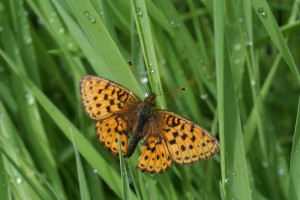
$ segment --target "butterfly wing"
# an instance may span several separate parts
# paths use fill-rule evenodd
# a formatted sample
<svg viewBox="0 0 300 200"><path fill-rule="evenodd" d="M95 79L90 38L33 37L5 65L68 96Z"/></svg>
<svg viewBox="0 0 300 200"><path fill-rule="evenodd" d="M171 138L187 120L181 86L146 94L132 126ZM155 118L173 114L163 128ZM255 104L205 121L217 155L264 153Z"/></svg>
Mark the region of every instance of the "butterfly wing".
<svg viewBox="0 0 300 200"><path fill-rule="evenodd" d="M192 164L196 162L206 160L216 154L219 150L219 144L218 140L207 131L195 123L183 117L172 112L167 111L163 110L155 110L152 116L154 124L156 124L157 131L162 139L163 137L166 142L167 147L170 153L173 160L181 165L185 165Z"/></svg>
<svg viewBox="0 0 300 200"><path fill-rule="evenodd" d="M118 140L120 136L121 148L123 155L126 155L128 138L128 132L131 132L137 121L137 111L140 101L137 96L122 86L118 84L101 77L86 75L80 80L80 90L82 101L85 111L90 118L97 120L96 125L96 132L100 142L103 143L104 147L117 156L119 151Z"/></svg>
<svg viewBox="0 0 300 200"><path fill-rule="evenodd" d="M137 166L137 169L145 173L155 174L159 174L164 172L166 171L171 167L172 163L171 155L166 144L165 140L159 137L155 134L154 126L150 125L150 123L148 123L144 128L144 132L146 136L142 146L142 154L139 158L139 162Z"/></svg>
<svg viewBox="0 0 300 200"><path fill-rule="evenodd" d="M135 105L141 102L137 96L130 91L124 87L118 84L104 78L96 76L86 75L81 79L80 84L80 92L82 100L82 103L87 114L91 119L100 120L111 116L117 113L122 113L130 111Z"/></svg>
<svg viewBox="0 0 300 200"><path fill-rule="evenodd" d="M125 118L127 117L119 116L113 116L106 119L100 120L96 122L96 128L95 126L97 137L98 135L99 140L104 146L108 150L115 155L118 155L119 151L119 148L118 141L120 137L120 139L122 154L126 155L128 144L128 138L129 126L128 119Z"/></svg>

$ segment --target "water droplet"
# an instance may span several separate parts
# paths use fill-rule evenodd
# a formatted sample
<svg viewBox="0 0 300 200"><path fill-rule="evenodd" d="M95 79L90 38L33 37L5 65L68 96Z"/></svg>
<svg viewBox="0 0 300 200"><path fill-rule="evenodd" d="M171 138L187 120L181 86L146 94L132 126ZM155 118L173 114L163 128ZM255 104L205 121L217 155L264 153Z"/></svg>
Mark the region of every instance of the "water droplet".
<svg viewBox="0 0 300 200"><path fill-rule="evenodd" d="M97 174L99 172L97 171L99 170L95 169L94 168L93 173Z"/></svg>
<svg viewBox="0 0 300 200"><path fill-rule="evenodd" d="M84 11L83 14L87 16L89 16L90 15L88 11Z"/></svg>
<svg viewBox="0 0 300 200"><path fill-rule="evenodd" d="M0 32L4 31L3 30L3 27L1 25L0 27Z"/></svg>
<svg viewBox="0 0 300 200"><path fill-rule="evenodd" d="M247 41L246 44L248 46L252 46L253 44L253 42L251 41Z"/></svg>
<svg viewBox="0 0 300 200"><path fill-rule="evenodd" d="M35 103L35 99L31 92L27 92L25 95L26 101L28 105L33 105Z"/></svg>
<svg viewBox="0 0 300 200"><path fill-rule="evenodd" d="M202 100L203 100L207 99L208 95L206 92L205 94L201 94L200 97Z"/></svg>
<svg viewBox="0 0 300 200"><path fill-rule="evenodd" d="M227 185L230 181L230 179L228 178L227 179L226 177L225 182Z"/></svg>
<svg viewBox="0 0 300 200"><path fill-rule="evenodd" d="M131 184L132 184L132 180L129 176L128 178L128 183Z"/></svg>
<svg viewBox="0 0 300 200"><path fill-rule="evenodd" d="M234 60L234 62L235 64L239 64L240 62L240 58L239 60L238 58Z"/></svg>
<svg viewBox="0 0 300 200"><path fill-rule="evenodd" d="M279 174L280 175L284 175L285 171L285 170L281 168L281 170L280 168L278 172Z"/></svg>
<svg viewBox="0 0 300 200"><path fill-rule="evenodd" d="M253 87L256 83L253 77L251 80L251 84Z"/></svg>
<svg viewBox="0 0 300 200"><path fill-rule="evenodd" d="M269 163L267 161L263 161L262 165L264 168L268 168L269 167Z"/></svg>
<svg viewBox="0 0 300 200"><path fill-rule="evenodd" d="M237 43L236 45L235 43L234 50L238 51L241 50L241 46L242 47L240 43Z"/></svg>
<svg viewBox="0 0 300 200"><path fill-rule="evenodd" d="M27 44L31 44L32 42L32 38L28 35L23 35L23 39L26 45Z"/></svg>
<svg viewBox="0 0 300 200"><path fill-rule="evenodd" d="M17 184L21 184L22 183L22 179L19 177L18 176L15 180L15 181Z"/></svg>
<svg viewBox="0 0 300 200"><path fill-rule="evenodd" d="M235 176L237 173L234 171L232 171L232 175Z"/></svg>
<svg viewBox="0 0 300 200"><path fill-rule="evenodd" d="M41 25L42 23L43 25L43 22L41 18L38 18L37 21L37 23Z"/></svg>
<svg viewBox="0 0 300 200"><path fill-rule="evenodd" d="M266 14L266 10L262 7L260 7L258 8L258 12L261 16L265 17L267 13Z"/></svg>
<svg viewBox="0 0 300 200"><path fill-rule="evenodd" d="M170 25L171 27L175 27L175 22L174 21L170 21Z"/></svg>
<svg viewBox="0 0 300 200"><path fill-rule="evenodd" d="M138 16L142 16L143 14L143 13L142 9L138 8L136 8L135 10L136 12L137 17Z"/></svg>
<svg viewBox="0 0 300 200"><path fill-rule="evenodd" d="M141 82L144 84L148 82L148 77L141 77Z"/></svg>
<svg viewBox="0 0 300 200"><path fill-rule="evenodd" d="M88 19L91 23L95 23L96 21L95 17L91 15L89 17L88 15Z"/></svg>
<svg viewBox="0 0 300 200"><path fill-rule="evenodd" d="M65 32L65 29L61 27L58 31L61 35L62 34Z"/></svg>
<svg viewBox="0 0 300 200"><path fill-rule="evenodd" d="M154 73L155 70L152 68L150 70L151 73Z"/></svg>

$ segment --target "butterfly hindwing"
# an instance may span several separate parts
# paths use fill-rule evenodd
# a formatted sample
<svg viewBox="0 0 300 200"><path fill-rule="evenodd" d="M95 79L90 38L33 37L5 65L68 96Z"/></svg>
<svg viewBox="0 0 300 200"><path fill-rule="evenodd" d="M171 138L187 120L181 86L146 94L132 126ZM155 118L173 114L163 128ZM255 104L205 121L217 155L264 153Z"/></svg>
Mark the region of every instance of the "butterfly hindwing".
<svg viewBox="0 0 300 200"><path fill-rule="evenodd" d="M86 75L81 79L80 84L80 90L82 101L85 111L90 118L97 120L109 117L117 112L126 112L126 110L130 110L130 108L140 102L137 96L135 95L127 89L122 86L118 84L101 77Z"/></svg>
<svg viewBox="0 0 300 200"><path fill-rule="evenodd" d="M127 134L129 129L128 124L125 118L118 116L113 116L106 119L97 121L96 124L96 132L100 142L104 145L104 147L110 151L115 155L118 155L119 149L118 143L118 139L120 138L121 148L123 156L124 155L126 155L128 143L128 138Z"/></svg>
<svg viewBox="0 0 300 200"><path fill-rule="evenodd" d="M142 154L139 158L139 162L137 168L138 169L143 172L153 174L153 173L158 174L162 173L166 171L171 167L172 163L171 155L170 154L167 148L167 146L164 140L158 137L156 137L155 133L151 132L151 135L147 136L144 142L143 143L142 150Z"/></svg>
<svg viewBox="0 0 300 200"><path fill-rule="evenodd" d="M173 160L178 163L182 165L192 164L196 162L205 160L211 157L219 151L219 144L217 140L207 131L195 123L181 116L171 112L163 110L156 110L153 116L155 121L156 126L160 133L162 138L164 138Z"/></svg>

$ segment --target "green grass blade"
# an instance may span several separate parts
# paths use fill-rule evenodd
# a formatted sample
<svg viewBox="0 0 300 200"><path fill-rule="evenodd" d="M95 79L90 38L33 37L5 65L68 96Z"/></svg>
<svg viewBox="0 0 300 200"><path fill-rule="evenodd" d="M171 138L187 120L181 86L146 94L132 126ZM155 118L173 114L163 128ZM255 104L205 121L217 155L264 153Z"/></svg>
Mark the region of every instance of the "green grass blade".
<svg viewBox="0 0 300 200"><path fill-rule="evenodd" d="M79 182L80 194L81 199L87 200L91 199L90 197L88 188L85 175L84 172L80 157L76 144L75 138L71 128L70 129L70 133L71 135L74 148L76 160L77 169Z"/></svg>
<svg viewBox="0 0 300 200"><path fill-rule="evenodd" d="M0 158L0 171L1 175L0 178L0 185L3 187L0 187L0 199L6 200L4 199L10 200L11 198L9 194L8 179L8 175L5 169L4 162L4 156L2 152L1 150ZM0 123L3 123L3 116L0 116ZM2 151L1 143L0 144L0 151L1 149ZM0 129L3 127L1 126L0 126ZM2 132L2 130L1 129L0 131Z"/></svg>
<svg viewBox="0 0 300 200"><path fill-rule="evenodd" d="M282 55L282 56L289 67L291 71L300 85L300 75L294 60L290 51L282 35L274 17L270 8L266 0L251 0L252 5L262 23L272 39L278 50Z"/></svg>
<svg viewBox="0 0 300 200"><path fill-rule="evenodd" d="M143 0L131 0L132 8L140 39L140 41L144 57L151 86L154 93L158 94L162 94L163 92L160 80L159 72L155 53L150 28L149 22L148 15L145 3ZM165 108L166 106L163 96L159 96L157 99L157 103L160 108Z"/></svg>
<svg viewBox="0 0 300 200"><path fill-rule="evenodd" d="M122 188L122 199L126 200L130 200L131 198L131 196L129 184L125 162L122 152L121 147L121 145L120 140L121 142L120 135L118 141L119 151L120 167L121 174Z"/></svg>
<svg viewBox="0 0 300 200"><path fill-rule="evenodd" d="M300 150L300 98L299 100L298 109L296 122L295 127L293 143L291 155L290 167L289 182L289 199L299 199L300 197L300 189L299 191L300 185L300 179L299 175L300 163L300 158L299 154Z"/></svg>
<svg viewBox="0 0 300 200"><path fill-rule="evenodd" d="M251 199L250 188L247 173L247 169L240 120L239 113L236 101L235 91L233 83L231 71L228 60L224 60L224 56L225 52L223 47L225 43L224 32L224 1L214 1L214 16L216 60L217 80L219 111L219 123L220 133L221 155L222 179L223 189L227 200L228 199Z"/></svg>

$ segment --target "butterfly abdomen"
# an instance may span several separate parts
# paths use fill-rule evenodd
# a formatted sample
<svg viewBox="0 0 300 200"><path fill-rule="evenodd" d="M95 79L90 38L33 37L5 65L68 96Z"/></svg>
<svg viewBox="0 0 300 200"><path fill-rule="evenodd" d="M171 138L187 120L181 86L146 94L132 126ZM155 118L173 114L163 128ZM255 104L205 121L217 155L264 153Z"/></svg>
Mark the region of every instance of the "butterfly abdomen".
<svg viewBox="0 0 300 200"><path fill-rule="evenodd" d="M138 116L139 116L138 121L136 128L133 132L133 134L128 147L127 152L125 156L126 157L130 157L133 153L138 143L142 138L143 137L142 132L143 129L145 125L149 119L150 115L151 117L152 108L144 104L143 104L140 109L140 112Z"/></svg>

